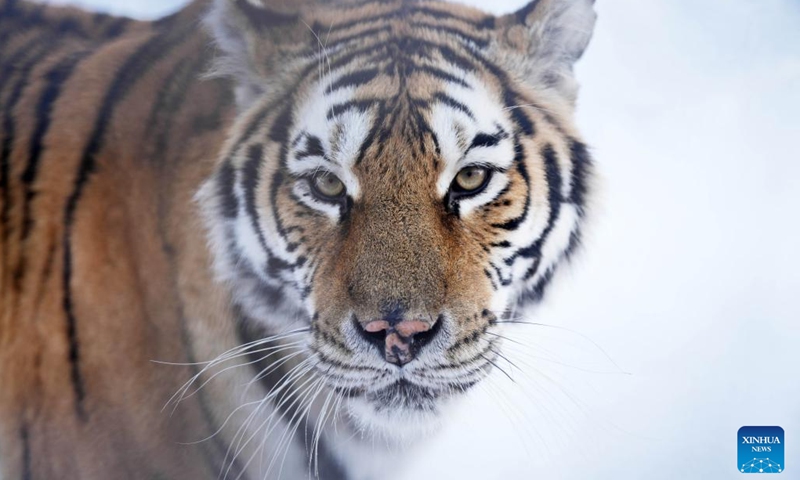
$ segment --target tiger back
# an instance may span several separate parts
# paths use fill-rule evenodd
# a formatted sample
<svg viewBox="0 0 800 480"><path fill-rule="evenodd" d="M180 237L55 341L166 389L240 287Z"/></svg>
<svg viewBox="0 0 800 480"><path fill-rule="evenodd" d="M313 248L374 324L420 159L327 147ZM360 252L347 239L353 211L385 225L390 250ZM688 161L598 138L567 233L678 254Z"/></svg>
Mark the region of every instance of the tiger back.
<svg viewBox="0 0 800 480"><path fill-rule="evenodd" d="M207 7L201 2L162 22L146 23L61 8L4 0L0 5L0 101L2 108L2 192L0 358L0 447L3 478L215 478L225 447L212 441L195 450L175 446L211 434L215 430L203 399L171 416L160 413L167 399L190 373L160 366L152 360L195 361L184 321L197 304L193 289L205 289L202 278L178 273L181 268L203 265L202 243L185 242L185 231L197 226L177 223L176 218L191 219L191 196L215 160L206 153L219 148L232 113L230 87L223 81L198 81L208 65L208 39L195 24Z"/></svg>

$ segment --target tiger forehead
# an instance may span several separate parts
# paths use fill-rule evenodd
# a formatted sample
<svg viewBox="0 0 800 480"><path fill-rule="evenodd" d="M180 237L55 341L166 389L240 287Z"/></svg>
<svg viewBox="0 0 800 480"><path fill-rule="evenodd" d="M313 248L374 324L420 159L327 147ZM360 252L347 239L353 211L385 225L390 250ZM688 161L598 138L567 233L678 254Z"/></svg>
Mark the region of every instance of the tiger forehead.
<svg viewBox="0 0 800 480"><path fill-rule="evenodd" d="M320 62L320 70L323 75L360 63L367 65L383 67L384 73L391 73L403 78L405 74L413 74L426 66L444 61L468 70L479 66L470 60L471 54L487 48L490 44L495 18L468 7L433 2L417 3L399 1L393 2L372 3L358 8L337 6L324 9L315 9L306 24L308 39L310 43L307 58L317 58ZM445 72L433 70L428 72L442 80L455 80Z"/></svg>
<svg viewBox="0 0 800 480"><path fill-rule="evenodd" d="M404 0L371 2L357 6L338 5L328 8L315 8L309 23L314 31L322 34L321 41L329 47L333 46L328 42L335 42L380 30L387 32L402 33L422 32L428 30L434 33L438 32L461 33L465 34L465 38L473 37L483 44L487 39L483 34L495 26L495 17L470 7L456 4L431 1L423 3L411 2Z"/></svg>
<svg viewBox="0 0 800 480"><path fill-rule="evenodd" d="M394 170L401 172L419 167L429 173L440 173L447 163L454 163L466 155L478 142L480 147L489 148L508 138L511 127L505 117L501 96L474 75L462 73L459 81L451 82L427 75L423 71L403 78L401 74L382 73L380 66L373 65L348 71L328 81L321 81L305 99L297 114L292 145L295 160L303 160L307 168L336 167L350 168L365 173L378 169L386 176ZM323 163L306 161L309 157L321 159Z"/></svg>
<svg viewBox="0 0 800 480"><path fill-rule="evenodd" d="M318 48L304 58L318 63L318 70L306 78L293 117L289 169L299 176L323 169L338 175L356 198L363 183L437 183L448 183L441 176L450 176L478 137L482 147L493 147L492 139L505 138L512 128L504 118L504 84L481 60L488 44L493 18L477 11L433 3L388 2L355 9L338 7L315 12L317 19L307 27Z"/></svg>

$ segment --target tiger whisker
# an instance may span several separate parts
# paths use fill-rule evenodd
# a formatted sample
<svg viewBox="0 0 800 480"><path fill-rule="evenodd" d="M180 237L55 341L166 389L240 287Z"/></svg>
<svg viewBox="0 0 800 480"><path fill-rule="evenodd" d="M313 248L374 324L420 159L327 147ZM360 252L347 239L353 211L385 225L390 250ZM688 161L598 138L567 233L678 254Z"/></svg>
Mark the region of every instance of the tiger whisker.
<svg viewBox="0 0 800 480"><path fill-rule="evenodd" d="M510 374L503 369L495 362L484 355L482 354L479 355L483 358L494 367L496 368L505 375L508 379L512 381L512 383L516 383L516 382Z"/></svg>
<svg viewBox="0 0 800 480"><path fill-rule="evenodd" d="M224 478L226 479L234 462L255 437L262 428L270 425L276 414L282 415L281 409L285 406L288 401L306 389L306 386L314 380L313 377L308 379L292 390L289 390L274 407L274 411L263 421L259 425L245 441L244 438L246 434L244 430L240 429L241 433L241 437L237 431L237 440L234 452L231 460L225 472ZM244 473L256 454L266 441L272 429L265 434L260 446L256 448L253 454L243 468L237 479ZM257 414L261 409L274 395L270 394L262 400L259 406L254 413ZM276 394L283 391L285 386L289 384L290 380L281 382L284 386L279 390L274 393ZM249 426L255 416L253 415L248 421L246 425ZM299 374L303 375L310 370L301 370ZM227 453L223 465L227 462L228 454ZM234 446L232 443L228 449ZM296 400L289 407L293 406Z"/></svg>
<svg viewBox="0 0 800 480"><path fill-rule="evenodd" d="M188 442L177 442L181 445L188 446L197 445L210 440L223 431L232 417L241 410L247 407L261 403L261 400L258 400L246 403L245 403L234 409L226 418L221 424L215 432L208 436L202 439L196 441Z"/></svg>
<svg viewBox="0 0 800 480"><path fill-rule="evenodd" d="M575 419L568 418L566 414L566 410L561 406L563 402L559 402L549 391L540 387L537 379L532 376L529 372L535 372L557 388L575 405L585 412L585 408L577 401L571 393L566 390L563 386L534 366L523 360L519 360L528 370L520 370L523 376L528 379L528 383L547 397L555 405L561 407L554 413L565 420L559 424L566 424L571 422ZM543 403L540 404L551 416L555 416L553 412Z"/></svg>
<svg viewBox="0 0 800 480"><path fill-rule="evenodd" d="M506 356L498 350L493 348L493 346L489 346L490 350L496 355L507 362L514 368L521 372L523 372L523 370L519 367Z"/></svg>
<svg viewBox="0 0 800 480"><path fill-rule="evenodd" d="M494 336L509 342L517 344L523 346L527 346L521 342L517 340L512 339L506 336L493 332L487 331L486 334Z"/></svg>
<svg viewBox="0 0 800 480"><path fill-rule="evenodd" d="M310 379L297 389L289 392L287 397L283 398L281 402L275 406L275 411L257 427L244 443L239 442L237 451L235 453L231 465L247 446L265 426L269 426L274 415L280 411L282 416L281 409L287 401L296 395L298 399L310 389L314 387L315 383L308 385ZM247 469L257 455L263 455L264 450L264 446L272 430L272 429L265 433L260 443L254 448L253 452L248 459L241 473L235 478L238 480ZM244 435L242 435L241 440L244 440ZM296 402L293 402L291 407Z"/></svg>
<svg viewBox="0 0 800 480"><path fill-rule="evenodd" d="M324 385L324 380L320 378L315 380L311 377L308 381L314 380L304 391L303 395L298 395L293 402L286 407L288 409L293 409L294 411L282 433L278 440L278 445L273 453L272 458L265 474L265 479L270 474L278 455L286 441L290 441L292 436L286 437L289 431L296 432L297 428L302 421L305 411L302 405L309 397L310 392L314 391L309 402L308 409ZM258 448L262 450L268 436L279 426L278 420L282 417L278 417L274 421L270 419L268 426L272 425L264 435L264 439ZM287 449L290 444L286 443Z"/></svg>
<svg viewBox="0 0 800 480"><path fill-rule="evenodd" d="M319 477L319 445L324 427L324 426L329 414L328 407L332 398L334 399L335 391L331 390L322 407L322 413L315 426L312 438L312 453L309 459L309 468L312 468L312 459L313 461L313 467L316 477Z"/></svg>
<svg viewBox="0 0 800 480"><path fill-rule="evenodd" d="M264 406L273 398L282 392L290 383L294 379L307 373L311 369L306 365L308 361L303 361L288 372L282 377L258 403L257 407L248 416L233 436L233 441L229 446L223 462L224 467L230 454L230 450L235 446L237 451L244 437L246 430Z"/></svg>
<svg viewBox="0 0 800 480"><path fill-rule="evenodd" d="M275 350L270 353L254 360L226 367L212 375L191 393L180 398L178 401L181 402L193 396L214 379L218 376L226 372L236 368L252 365L261 362L274 355L293 349L302 348L302 342L298 342L295 344L290 344L279 347L264 349L253 352L248 352L239 356L251 355L266 351ZM298 354L302 353L302 351L296 353Z"/></svg>
<svg viewBox="0 0 800 480"><path fill-rule="evenodd" d="M174 403L172 413L174 414L175 410L180 403L186 399L194 395L214 378L220 374L231 369L253 364L269 357L271 354L263 357L260 359L227 367L219 372L215 373L193 392L187 396L187 393L193 384L205 373L210 369L218 365L227 361L254 353L275 350L279 351L294 348L301 348L300 345L304 342L295 342L291 344L275 346L259 350L255 352L245 352L222 359L217 359L202 369L183 385L168 401L162 409L162 411L167 408L170 404Z"/></svg>
<svg viewBox="0 0 800 480"><path fill-rule="evenodd" d="M310 332L310 327L303 327L305 328L297 329L292 331L274 335L249 342L241 345L226 352L225 352L209 362L208 363L227 358L231 355L240 353L262 345L285 339L294 336L305 334Z"/></svg>
<svg viewBox="0 0 800 480"><path fill-rule="evenodd" d="M510 111L522 108L534 108L549 113L548 110L541 105L533 104L519 104L517 105L513 105L505 107L501 110L506 111Z"/></svg>
<svg viewBox="0 0 800 480"><path fill-rule="evenodd" d="M150 362L163 365L174 366L192 366L207 365L227 359L233 354L238 354L243 351L256 346L287 338L288 337L310 332L310 327L305 327L305 328L268 337L240 345L221 354L211 360L199 362L172 362L156 360L150 360Z"/></svg>
<svg viewBox="0 0 800 480"><path fill-rule="evenodd" d="M510 324L527 325L560 330L574 334L589 342L605 356L620 372L629 375L630 373L621 368L606 351L596 342L586 335L566 327L535 322L526 321L517 319L511 319L509 320L504 320L496 322L498 324Z"/></svg>
<svg viewBox="0 0 800 480"><path fill-rule="evenodd" d="M279 441L280 446L286 444L282 457L277 478L281 478L283 466L290 447L291 442L305 418L306 430L308 427L308 421L310 417L313 404L325 388L324 380L320 379L317 389L308 400L307 405L303 411L298 410L289 422L289 427L284 430ZM281 448L278 448L274 454L267 471L267 474L272 471L274 464L277 460ZM293 418L297 417L296 422Z"/></svg>
<svg viewBox="0 0 800 480"><path fill-rule="evenodd" d="M529 359L534 362L544 362L560 366L585 373L604 375L632 375L631 373L620 371L610 371L589 369L568 363L555 359L544 357L539 355L535 355L528 351L521 349L517 350L514 350L514 353L526 356ZM522 345L527 348L531 348L531 346Z"/></svg>
<svg viewBox="0 0 800 480"><path fill-rule="evenodd" d="M497 389L490 388L492 384L486 383L479 384L479 388L492 398L495 405L499 406L502 413L512 427L514 433L518 436L522 443L525 443L525 438L524 433L526 433L526 429L520 429L519 426L529 422L524 422L524 416L521 415L518 408L514 406L514 402L509 402L507 398L501 398L496 390ZM498 390L501 392L504 390L500 389Z"/></svg>

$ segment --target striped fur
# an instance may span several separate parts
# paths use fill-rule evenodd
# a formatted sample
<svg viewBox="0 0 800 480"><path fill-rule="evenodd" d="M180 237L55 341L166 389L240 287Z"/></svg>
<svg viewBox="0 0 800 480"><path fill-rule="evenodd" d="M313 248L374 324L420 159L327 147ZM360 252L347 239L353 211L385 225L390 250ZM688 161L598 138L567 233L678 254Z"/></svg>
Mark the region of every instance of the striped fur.
<svg viewBox="0 0 800 480"><path fill-rule="evenodd" d="M387 478L384 465L435 427L449 400L487 376L501 352L496 334L518 306L539 300L557 267L578 246L592 178L591 160L572 122L576 88L571 68L589 41L594 18L590 0L537 0L513 15L496 18L469 8L432 1L390 0L347 1L197 0L177 14L152 24L11 0L0 0L0 191L0 292L0 470L4 478L301 478L311 474L323 479ZM372 320L427 322L430 330L412 362L400 367L385 360L361 329ZM470 164L488 168L491 178L478 195L454 195L453 178ZM321 170L337 175L348 193L337 201L322 200L311 188L312 177Z"/></svg>

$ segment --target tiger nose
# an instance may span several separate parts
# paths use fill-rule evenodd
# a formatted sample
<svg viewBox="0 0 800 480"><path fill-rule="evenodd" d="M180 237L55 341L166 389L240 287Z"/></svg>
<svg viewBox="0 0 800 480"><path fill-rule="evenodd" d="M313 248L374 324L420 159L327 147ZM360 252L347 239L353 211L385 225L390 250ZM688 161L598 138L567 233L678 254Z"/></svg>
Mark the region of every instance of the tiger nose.
<svg viewBox="0 0 800 480"><path fill-rule="evenodd" d="M376 320L363 325L362 333L365 338L382 350L386 361L401 366L412 361L421 348L432 340L438 330L438 321L433 324L419 320L406 320L398 322L392 322L385 320Z"/></svg>

